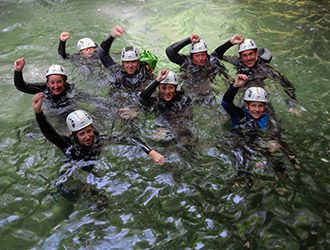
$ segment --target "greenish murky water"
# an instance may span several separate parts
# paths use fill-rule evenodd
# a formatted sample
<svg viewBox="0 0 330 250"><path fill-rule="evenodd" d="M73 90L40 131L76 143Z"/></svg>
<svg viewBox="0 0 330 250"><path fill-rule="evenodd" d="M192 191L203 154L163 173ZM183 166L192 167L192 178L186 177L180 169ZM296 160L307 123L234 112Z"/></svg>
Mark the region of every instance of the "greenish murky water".
<svg viewBox="0 0 330 250"><path fill-rule="evenodd" d="M148 0L112 1L19 0L15 1L0 1L0 69L1 75L0 150L0 249L330 249L329 163L330 159L329 70L329 1L197 1L164 1ZM298 158L300 169L290 167L286 178L279 180L272 174L258 174L251 189L237 183L235 159L230 147L230 133L226 116L221 107L195 106L192 130L196 139L191 147L180 144L158 142L152 138L155 119L152 115L141 113L136 124L141 137L167 157L165 166L154 165L136 146L109 145L97 161L96 175L81 176L88 184L100 190L110 200L107 209L99 210L86 198L71 203L57 194L54 185L64 161L62 153L45 140L37 126L31 106L32 95L21 93L13 85L13 61L20 57L25 57L24 78L30 82L42 82L48 66L54 63L62 64L69 73L69 80L82 90L96 95L107 96L108 87L95 86L96 79L87 79L72 64L57 57L58 36L63 31L70 31L72 36L67 45L67 50L73 54L78 39L88 36L98 42L102 41L117 23L126 29L126 35L115 40L111 51L118 53L122 47L133 44L142 49L151 49L159 58L158 68L168 68L178 72L178 67L167 60L164 50L167 46L194 33L201 34L211 51L237 32L255 40L259 46L269 48L273 54L272 64L294 83L300 104L307 110L299 116L289 113L285 104L286 97L280 87L270 87L272 101L283 128L283 138ZM125 126L121 123L111 124L94 104L82 104L84 108L96 113L95 118L101 132L123 132ZM222 81L215 83L220 99L225 89ZM237 49L233 48L227 54L235 54ZM233 75L234 71L230 65L226 65ZM57 128L62 127L57 120Z"/></svg>

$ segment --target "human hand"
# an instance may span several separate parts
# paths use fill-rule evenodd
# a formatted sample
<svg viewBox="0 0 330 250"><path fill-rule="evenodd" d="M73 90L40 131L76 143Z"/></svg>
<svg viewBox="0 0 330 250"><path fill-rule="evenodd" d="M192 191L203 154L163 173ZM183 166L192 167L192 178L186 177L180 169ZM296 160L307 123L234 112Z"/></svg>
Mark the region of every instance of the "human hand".
<svg viewBox="0 0 330 250"><path fill-rule="evenodd" d="M193 43L194 44L199 42L200 40L200 36L197 34L192 34L190 37L191 43Z"/></svg>
<svg viewBox="0 0 330 250"><path fill-rule="evenodd" d="M118 37L122 36L125 32L124 28L121 28L123 27L116 25L118 26L114 26L111 31L111 36L114 37Z"/></svg>
<svg viewBox="0 0 330 250"><path fill-rule="evenodd" d="M165 157L161 154L154 150L151 150L149 154L149 155L154 162L155 163L161 165L163 165L165 162Z"/></svg>
<svg viewBox="0 0 330 250"><path fill-rule="evenodd" d="M37 93L33 98L32 101L32 108L33 108L35 113L38 114L36 113L41 113L42 111L42 106L43 100L45 96L46 95L42 92Z"/></svg>
<svg viewBox="0 0 330 250"><path fill-rule="evenodd" d="M61 41L65 41L69 39L70 37L70 33L68 32L62 32L60 35L60 39Z"/></svg>
<svg viewBox="0 0 330 250"><path fill-rule="evenodd" d="M160 82L166 78L169 72L169 70L168 70L162 69L164 70L160 70L156 79L155 80L159 82Z"/></svg>
<svg viewBox="0 0 330 250"><path fill-rule="evenodd" d="M22 70L24 67L25 63L25 59L23 58L24 57L20 58L14 61L14 70L17 71L22 71Z"/></svg>
<svg viewBox="0 0 330 250"><path fill-rule="evenodd" d="M229 40L231 44L240 44L244 41L244 37L240 34L236 34L229 39L231 40Z"/></svg>
<svg viewBox="0 0 330 250"><path fill-rule="evenodd" d="M245 84L248 79L248 76L244 74L237 74L234 85L234 87L239 87L237 88L241 87L244 83Z"/></svg>

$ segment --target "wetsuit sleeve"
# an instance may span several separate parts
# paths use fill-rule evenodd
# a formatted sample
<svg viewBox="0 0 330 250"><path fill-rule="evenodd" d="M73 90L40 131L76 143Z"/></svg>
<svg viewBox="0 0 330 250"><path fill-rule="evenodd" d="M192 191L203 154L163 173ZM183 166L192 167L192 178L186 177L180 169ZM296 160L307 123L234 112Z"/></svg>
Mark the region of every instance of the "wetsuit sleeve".
<svg viewBox="0 0 330 250"><path fill-rule="evenodd" d="M230 116L232 121L233 126L235 126L239 124L240 119L244 117L245 115L244 111L242 108L235 106L233 102L236 95L239 89L240 88L235 87L232 85L230 85L230 86L226 92L223 97L222 104L223 108L225 109Z"/></svg>
<svg viewBox="0 0 330 250"><path fill-rule="evenodd" d="M226 51L233 46L235 46L229 41L227 41L227 42L221 45L214 50L211 54L211 55L220 58L218 59L223 59L223 57Z"/></svg>
<svg viewBox="0 0 330 250"><path fill-rule="evenodd" d="M102 41L101 45L97 48L97 52L104 67L107 68L111 67L112 65L116 64L112 57L110 55L110 50L112 43L113 42L115 38L111 35L106 38L106 39Z"/></svg>
<svg viewBox="0 0 330 250"><path fill-rule="evenodd" d="M113 41L114 41L115 38L114 37L110 35L111 36L109 36L104 40L102 42L100 46L105 52L109 54L110 53L110 49Z"/></svg>
<svg viewBox="0 0 330 250"><path fill-rule="evenodd" d="M14 84L17 89L25 93L34 94L44 91L47 87L48 86L44 83L34 83L36 84L26 83L24 80L22 71L14 71Z"/></svg>
<svg viewBox="0 0 330 250"><path fill-rule="evenodd" d="M166 54L170 61L177 64L181 66L185 62L186 58L186 56L182 55L179 54L179 51L184 47L190 44L191 42L190 38L186 38L186 39L180 41L173 44L166 48Z"/></svg>
<svg viewBox="0 0 330 250"><path fill-rule="evenodd" d="M140 100L142 104L148 105L150 102L150 98L151 96L159 85L160 83L159 81L153 80L140 95Z"/></svg>
<svg viewBox="0 0 330 250"><path fill-rule="evenodd" d="M39 113L36 113L36 119L43 135L51 142L57 146L57 147L63 151L70 146L67 141L66 141L64 136L59 135L52 126L47 120L43 112Z"/></svg>
<svg viewBox="0 0 330 250"><path fill-rule="evenodd" d="M69 54L66 53L66 41L63 41L59 40L58 53L58 55L62 57L64 59L68 59Z"/></svg>
<svg viewBox="0 0 330 250"><path fill-rule="evenodd" d="M291 99L296 100L295 88L294 87L292 83L283 75L278 71L269 65L267 65L269 64L265 65L269 70L269 71L271 78L272 79L279 82L283 88L286 93Z"/></svg>
<svg viewBox="0 0 330 250"><path fill-rule="evenodd" d="M121 144L125 143L126 144L142 147L141 148L146 154L148 154L153 150L148 145L141 140L135 137L121 136L109 136L107 139L110 143Z"/></svg>

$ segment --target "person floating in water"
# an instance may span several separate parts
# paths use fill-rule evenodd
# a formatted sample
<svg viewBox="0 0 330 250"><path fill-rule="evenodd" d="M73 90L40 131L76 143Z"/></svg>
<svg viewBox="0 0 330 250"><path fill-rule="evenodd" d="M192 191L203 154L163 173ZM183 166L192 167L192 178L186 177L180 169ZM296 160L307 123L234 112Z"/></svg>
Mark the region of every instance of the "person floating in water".
<svg viewBox="0 0 330 250"><path fill-rule="evenodd" d="M295 89L292 83L282 74L277 70L270 65L269 63L272 57L270 52L266 49L258 49L256 43L251 39L244 39L243 35L236 34L230 38L227 42L218 47L215 51L219 58L235 66L238 74L244 74L249 76L248 80L242 89L244 91L248 88L254 86L261 87L265 88L265 80L269 79L273 80L281 85L286 93L290 97L289 106L289 111L294 112L298 112L295 108L297 101ZM224 56L225 52L234 45L238 45L238 50L239 56Z"/></svg>
<svg viewBox="0 0 330 250"><path fill-rule="evenodd" d="M44 93L37 93L32 100L32 106L34 110L38 124L44 136L52 143L58 147L72 164L75 162L80 161L81 170L91 172L94 167L94 161L101 152L106 143L117 143L135 145L140 147L145 153L149 155L154 162L161 165L164 164L165 160L164 156L148 146L139 139L125 136L114 136L102 135L95 129L92 119L88 113L82 110L77 110L70 113L66 119L67 127L70 134L69 136L60 135L47 120L43 112L42 106L43 100L45 96ZM67 176L63 174L72 172L72 166L65 170L67 171L62 170L63 180L58 183L57 187L64 196L71 199L75 197L81 190L81 188L87 186L82 183L73 188L68 186L65 182L67 178ZM94 189L93 193L98 193Z"/></svg>
<svg viewBox="0 0 330 250"><path fill-rule="evenodd" d="M101 146L107 142L122 143L128 143L140 146L153 160L156 164L163 164L165 160L163 156L153 149L148 146L137 138L132 138L121 136L106 136L100 135L93 125L93 121L87 112L80 110L72 112L67 116L66 121L70 136L65 136L59 135L47 120L43 112L42 106L43 100L45 96L44 93L37 93L32 100L32 106L35 112L37 121L42 132L47 139L58 147L69 159L76 160L94 160L101 151Z"/></svg>
<svg viewBox="0 0 330 250"><path fill-rule="evenodd" d="M107 52L105 51L89 37L81 38L77 43L77 48L78 52L73 54L66 53L66 42L71 36L70 32L65 31L60 34L59 40L58 51L58 55L63 59L71 60L70 61L77 66L85 66L83 65L92 66L102 66L102 63L106 67L114 62L112 60L109 56ZM113 38L109 36L105 41Z"/></svg>
<svg viewBox="0 0 330 250"><path fill-rule="evenodd" d="M190 104L192 99L183 93L185 92L180 88L176 75L173 71L165 70L161 70L158 74L157 78L151 82L148 86L140 95L140 100L143 105L153 111L158 116L159 120L163 119L165 124L170 124L172 129L173 127L176 132L178 137L186 136L191 134L188 123L192 120L192 112ZM158 87L158 96L151 96L156 90ZM182 126L183 123L186 126Z"/></svg>
<svg viewBox="0 0 330 250"><path fill-rule="evenodd" d="M74 101L77 95L77 93L74 88L74 85L67 82L67 75L63 67L59 65L51 65L48 69L46 75L46 82L36 83L28 83L24 81L23 74L23 69L25 65L25 58L20 58L14 61L14 84L17 89L25 93L34 94L41 92L45 93L45 103L48 109L55 109L64 108L70 106Z"/></svg>
<svg viewBox="0 0 330 250"><path fill-rule="evenodd" d="M112 58L112 63L103 66L108 67L111 72L109 79L109 83L113 85L116 89L117 88L134 91L143 89L143 84L150 80L153 80L153 76L150 68L148 64L140 60L140 53L139 49L134 46L129 46L122 49L121 56L121 65L115 63ZM109 54L112 43L116 37L121 37L124 33L124 29L119 26L115 26L110 35L108 39L102 42L100 46L103 50L107 52L108 56L111 58L110 54Z"/></svg>
<svg viewBox="0 0 330 250"><path fill-rule="evenodd" d="M267 92L261 87L251 87L246 90L244 96L245 106L241 107L237 106L233 103L235 97L238 91L249 79L247 75L241 74L237 74L234 84L231 85L223 96L222 104L223 108L227 111L231 118L233 128L234 142L234 153L238 160L238 170L240 174L253 172L255 169L263 167L270 166L278 172L283 174L286 170L286 166L284 158L291 162L294 158L288 149L284 147L281 137L280 129L276 121L272 118L267 109L267 105L270 101ZM251 165L251 162L255 162L255 165Z"/></svg>
<svg viewBox="0 0 330 250"><path fill-rule="evenodd" d="M193 95L209 95L212 89L211 82L218 75L224 76L225 80L231 79L225 66L220 63L217 53L213 52L209 55L208 53L208 49L204 41L196 34L192 34L191 36L173 44L166 48L166 54L170 61L180 66L180 70L181 72L180 77L183 82L187 85L188 94ZM179 54L179 51L191 43L190 54L188 55Z"/></svg>

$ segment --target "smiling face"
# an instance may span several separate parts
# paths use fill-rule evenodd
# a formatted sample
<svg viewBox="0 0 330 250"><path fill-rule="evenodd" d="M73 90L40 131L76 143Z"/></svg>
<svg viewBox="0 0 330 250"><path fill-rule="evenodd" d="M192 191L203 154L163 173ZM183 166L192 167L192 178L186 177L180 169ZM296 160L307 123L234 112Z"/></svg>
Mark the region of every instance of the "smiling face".
<svg viewBox="0 0 330 250"><path fill-rule="evenodd" d="M207 56L207 52L197 52L199 53L195 53L191 54L192 60L192 62L196 65L202 66L206 64L207 62L208 57Z"/></svg>
<svg viewBox="0 0 330 250"><path fill-rule="evenodd" d="M60 95L65 89L65 76L61 75L57 75L56 74L52 75L49 75L47 78L47 85L52 95Z"/></svg>
<svg viewBox="0 0 330 250"><path fill-rule="evenodd" d="M252 117L252 118L257 119L259 119L265 111L266 109L266 104L262 102L246 102L246 105L247 109Z"/></svg>
<svg viewBox="0 0 330 250"><path fill-rule="evenodd" d="M93 126L91 125L88 126L78 131L73 133L73 134L77 139L80 145L83 146L88 147L92 145L94 141L94 133Z"/></svg>
<svg viewBox="0 0 330 250"><path fill-rule="evenodd" d="M159 87L159 96L166 101L170 101L174 98L176 90L176 85L170 84L160 84Z"/></svg>
<svg viewBox="0 0 330 250"><path fill-rule="evenodd" d="M248 67L250 68L254 66L256 64L257 60L257 51L255 50L247 50L240 53L240 58L243 64Z"/></svg>
<svg viewBox="0 0 330 250"><path fill-rule="evenodd" d="M140 62L139 60L136 60L132 61L123 61L122 63L124 71L129 75L133 75L139 68L140 66Z"/></svg>

